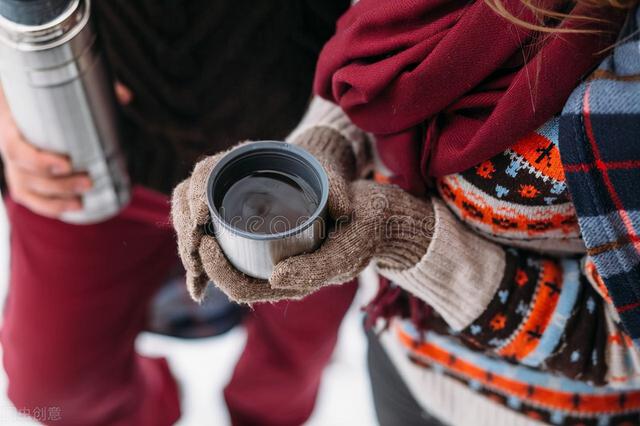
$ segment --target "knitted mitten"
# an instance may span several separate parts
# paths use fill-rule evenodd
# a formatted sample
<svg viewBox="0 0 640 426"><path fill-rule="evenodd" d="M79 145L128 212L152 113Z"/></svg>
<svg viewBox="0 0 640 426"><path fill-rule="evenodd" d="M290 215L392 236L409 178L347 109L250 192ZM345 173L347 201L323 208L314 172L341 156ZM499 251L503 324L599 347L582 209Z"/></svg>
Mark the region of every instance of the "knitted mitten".
<svg viewBox="0 0 640 426"><path fill-rule="evenodd" d="M349 187L353 214L349 222L340 222L317 251L289 258L277 264L270 279L270 284L274 288L312 292L325 285L346 282L358 275L372 260L388 269L408 269L417 263L426 253L433 232L434 222L433 208L430 202L416 198L397 187L377 184L369 181L356 181Z"/></svg>
<svg viewBox="0 0 640 426"><path fill-rule="evenodd" d="M283 299L299 299L308 294L307 290L271 288L268 282L250 277L237 270L227 260L214 237L204 232L204 226L211 220L207 203L206 184L211 170L228 151L206 158L197 164L191 177L179 184L173 193L172 204L172 221L177 233L179 254L187 272L187 285L191 295L196 300L201 300L208 282L212 280L231 300L241 303L251 303L261 301L275 301ZM343 177L347 173L354 156L349 155L348 149L343 150L339 146L343 141L339 133L332 133L331 129L321 128L316 135L312 128L296 139L308 149L320 157L329 179L328 214L333 218L348 217L351 212L348 194L348 186ZM335 154L338 160L335 166L330 159Z"/></svg>

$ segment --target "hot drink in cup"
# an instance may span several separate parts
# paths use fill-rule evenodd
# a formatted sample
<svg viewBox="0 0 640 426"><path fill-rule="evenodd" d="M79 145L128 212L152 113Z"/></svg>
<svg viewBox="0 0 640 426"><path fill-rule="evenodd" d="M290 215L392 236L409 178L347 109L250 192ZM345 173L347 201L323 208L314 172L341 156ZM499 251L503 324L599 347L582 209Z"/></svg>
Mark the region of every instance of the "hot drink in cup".
<svg viewBox="0 0 640 426"><path fill-rule="evenodd" d="M208 201L214 230L217 240L228 259L240 271L257 278L268 279L275 264L287 257L315 250L321 242L324 231L328 193L328 179L322 166L314 157L302 148L287 143L271 141L262 141L249 144L232 151L216 165L209 176L208 187Z"/></svg>

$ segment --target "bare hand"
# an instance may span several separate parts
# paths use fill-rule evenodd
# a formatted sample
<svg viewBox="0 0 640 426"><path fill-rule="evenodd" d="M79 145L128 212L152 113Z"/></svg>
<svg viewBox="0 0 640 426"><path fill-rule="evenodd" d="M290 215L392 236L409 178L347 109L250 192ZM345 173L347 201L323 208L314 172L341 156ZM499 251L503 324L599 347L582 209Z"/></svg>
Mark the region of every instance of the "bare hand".
<svg viewBox="0 0 640 426"><path fill-rule="evenodd" d="M48 217L58 217L64 212L82 209L80 195L90 189L92 184L90 178L84 173L73 173L70 159L66 156L41 150L28 143L22 136L15 123L3 95L0 90L0 155L3 161L8 189L13 199L36 213Z"/></svg>
<svg viewBox="0 0 640 426"><path fill-rule="evenodd" d="M40 215L57 219L62 213L82 209L81 195L91 189L93 183L87 173L81 172L74 172L70 160L67 156L42 150L28 143L21 134L11 114L3 94L0 89L0 156L4 162L5 175L9 191L13 200ZM130 90L120 82L116 82L114 87L118 101L124 105L129 104L132 100L133 96Z"/></svg>

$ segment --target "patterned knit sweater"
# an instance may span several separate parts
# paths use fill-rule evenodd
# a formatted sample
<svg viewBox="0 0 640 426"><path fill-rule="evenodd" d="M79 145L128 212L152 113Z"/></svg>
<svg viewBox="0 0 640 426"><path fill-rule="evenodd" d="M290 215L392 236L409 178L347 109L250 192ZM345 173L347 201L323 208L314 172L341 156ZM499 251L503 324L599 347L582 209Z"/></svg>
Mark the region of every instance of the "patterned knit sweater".
<svg viewBox="0 0 640 426"><path fill-rule="evenodd" d="M409 319L400 309L380 337L385 349L420 406L446 424L458 426L518 426L546 424L604 426L640 424L640 354L624 332L602 282L585 252L573 204L569 197L558 149L558 119L553 119L537 131L517 142L508 150L464 172L439 178L433 198L436 223L428 250L416 265L406 270L377 269L402 290L401 298L415 308L416 297L432 307L435 312L427 321L421 311ZM358 147L366 137L335 104L316 98L293 136L313 126L333 128ZM385 182L385 165L377 164L377 175ZM378 300L399 292L393 289ZM416 323L428 332L414 328Z"/></svg>
<svg viewBox="0 0 640 426"><path fill-rule="evenodd" d="M640 425L640 355L619 327L618 319L592 263L585 255L574 210L568 194L558 149L558 121L554 119L504 152L462 173L446 176L436 181L439 198L435 200L436 231L428 251L418 264L408 270L379 270L382 274L432 306L436 313L425 334L419 333L410 321L396 318L381 340L413 394L423 407L447 424L480 426L544 424L569 425Z"/></svg>

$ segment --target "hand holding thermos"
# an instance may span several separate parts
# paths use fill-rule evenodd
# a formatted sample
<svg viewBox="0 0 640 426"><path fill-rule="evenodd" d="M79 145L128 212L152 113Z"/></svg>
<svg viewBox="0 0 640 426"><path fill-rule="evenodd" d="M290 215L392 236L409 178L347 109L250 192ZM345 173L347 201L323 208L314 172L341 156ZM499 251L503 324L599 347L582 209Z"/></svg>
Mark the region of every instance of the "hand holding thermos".
<svg viewBox="0 0 640 426"><path fill-rule="evenodd" d="M4 171L8 188L13 199L36 213L46 217L55 218L68 211L79 211L82 207L80 195L90 189L92 185L91 179L84 173L74 173L70 158L60 154L39 149L24 139L18 128L0 90L0 156L4 164Z"/></svg>
<svg viewBox="0 0 640 426"><path fill-rule="evenodd" d="M1 0L0 5L0 63L3 98L1 103L0 152L6 165L6 175L10 192L14 199L39 214L72 223L83 224L104 221L118 214L130 199L129 181L119 141L119 129L113 85L91 22L91 0L45 0L13 1Z"/></svg>
<svg viewBox="0 0 640 426"><path fill-rule="evenodd" d="M82 201L81 196L92 188L93 181L86 171L75 171L70 158L66 155L40 149L25 139L18 128L6 102L4 95L0 89L0 157L4 165L4 170L7 186L13 200L40 215L51 218L58 218L66 212L82 210ZM124 105L131 101L132 95L128 88L117 82L114 89L119 103Z"/></svg>

